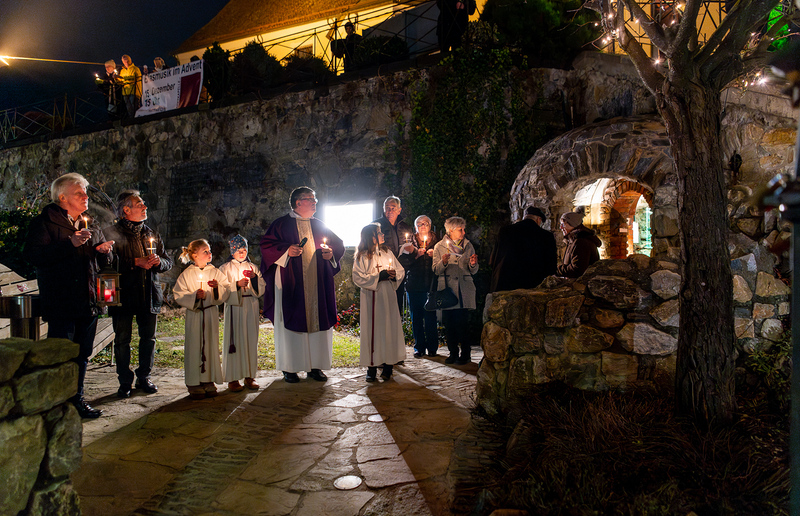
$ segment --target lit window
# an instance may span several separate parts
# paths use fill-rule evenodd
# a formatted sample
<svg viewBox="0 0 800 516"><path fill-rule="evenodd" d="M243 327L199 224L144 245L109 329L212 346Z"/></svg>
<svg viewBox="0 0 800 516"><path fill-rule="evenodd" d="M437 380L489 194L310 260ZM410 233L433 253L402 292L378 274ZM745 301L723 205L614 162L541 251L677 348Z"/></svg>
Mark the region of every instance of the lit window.
<svg viewBox="0 0 800 516"><path fill-rule="evenodd" d="M360 240L360 233L362 228L374 220L375 206L374 200L366 202L353 202L345 204L326 204L322 206L320 218L332 231L344 241L344 245L348 247L356 247Z"/></svg>

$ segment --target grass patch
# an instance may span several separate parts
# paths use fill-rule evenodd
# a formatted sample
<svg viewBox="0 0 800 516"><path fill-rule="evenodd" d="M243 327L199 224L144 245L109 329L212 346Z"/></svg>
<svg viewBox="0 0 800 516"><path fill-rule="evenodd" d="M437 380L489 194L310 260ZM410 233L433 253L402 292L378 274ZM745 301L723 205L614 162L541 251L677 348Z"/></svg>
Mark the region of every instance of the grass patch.
<svg viewBox="0 0 800 516"><path fill-rule="evenodd" d="M184 333L185 325L183 315L160 315L157 323L156 342L155 366L182 369L184 357ZM358 367L360 347L358 335L335 331L333 338L333 367ZM275 370L274 330L262 328L259 332L258 355L258 370ZM134 320L131 348L131 364L138 364L138 329ZM105 364L111 364L111 346L107 346L92 359L92 363ZM220 337L220 349L222 349L223 324L220 319L219 333Z"/></svg>
<svg viewBox="0 0 800 516"><path fill-rule="evenodd" d="M513 427L503 430L507 439L505 454L497 460L481 498L481 514L488 514L495 508L519 508L537 515L578 515L611 514L663 515L686 514L710 515L725 514L788 514L788 414L771 411L766 403L755 403L740 399L740 418L734 425L705 432L698 430L691 422L673 415L673 400L662 393L591 393L552 384L532 390Z"/></svg>

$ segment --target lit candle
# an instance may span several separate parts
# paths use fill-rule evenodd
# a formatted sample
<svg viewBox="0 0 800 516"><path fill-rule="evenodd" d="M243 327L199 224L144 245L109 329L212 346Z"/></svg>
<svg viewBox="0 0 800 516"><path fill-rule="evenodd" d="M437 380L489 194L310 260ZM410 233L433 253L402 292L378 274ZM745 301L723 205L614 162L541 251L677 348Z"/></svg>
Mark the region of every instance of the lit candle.
<svg viewBox="0 0 800 516"><path fill-rule="evenodd" d="M327 245L327 239L325 236L323 239L323 247L326 247Z"/></svg>
<svg viewBox="0 0 800 516"><path fill-rule="evenodd" d="M200 279L200 290L203 290L203 276L202 271L199 275Z"/></svg>
<svg viewBox="0 0 800 516"><path fill-rule="evenodd" d="M85 215L83 218L83 220L85 228L86 229L88 229L88 219Z"/></svg>
<svg viewBox="0 0 800 516"><path fill-rule="evenodd" d="M155 249L154 242L154 237L150 237L150 246L148 250L149 250L150 254L154 254Z"/></svg>
<svg viewBox="0 0 800 516"><path fill-rule="evenodd" d="M423 238L423 249L425 249L427 244L426 245L427 239L427 235L424 235Z"/></svg>
<svg viewBox="0 0 800 516"><path fill-rule="evenodd" d="M405 241L406 243L409 242L409 233L405 233Z"/></svg>
<svg viewBox="0 0 800 516"><path fill-rule="evenodd" d="M114 290L110 289L104 289L104 301L108 303L113 303L114 301Z"/></svg>

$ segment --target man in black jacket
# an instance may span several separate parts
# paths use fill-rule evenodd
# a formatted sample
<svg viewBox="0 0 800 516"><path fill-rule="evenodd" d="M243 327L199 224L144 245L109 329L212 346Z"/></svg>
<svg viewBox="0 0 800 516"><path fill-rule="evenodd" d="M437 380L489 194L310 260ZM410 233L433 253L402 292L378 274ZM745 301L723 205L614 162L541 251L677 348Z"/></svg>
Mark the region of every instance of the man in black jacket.
<svg viewBox="0 0 800 516"><path fill-rule="evenodd" d="M139 337L139 367L135 370L136 387L149 395L158 391L157 386L151 381L150 376L154 361L155 336L157 316L163 303L163 295L158 275L171 269L174 262L166 255L160 235L143 223L147 218L147 207L137 190L125 190L117 196L117 208L118 222L104 230L106 237L115 241L117 246L117 264L121 279L121 306L109 308L115 333L114 349L120 386L117 393L120 398L130 398L135 373L130 370L130 361L133 317L136 317Z"/></svg>
<svg viewBox="0 0 800 516"><path fill-rule="evenodd" d="M414 229L406 223L405 223L400 215L402 211L401 202L399 198L395 196L390 196L385 199L383 207L384 211L384 216L374 221L380 224L384 237L384 244L398 259L402 248L406 243L410 243L414 235ZM405 297L405 285L401 284L396 290L398 305L401 316L403 312L403 305Z"/></svg>
<svg viewBox="0 0 800 516"><path fill-rule="evenodd" d="M36 268L43 319L48 322L48 337L66 338L80 345L79 356L74 360L78 365L78 380L77 393L71 400L82 418L98 418L102 412L93 408L84 401L84 380L88 363L93 347L99 310L96 295L97 274L101 266L111 262L113 241L107 241L101 231L93 226L91 218L85 213L88 208L87 179L76 173L69 173L58 178L51 184L51 202L31 223L22 255Z"/></svg>
<svg viewBox="0 0 800 516"><path fill-rule="evenodd" d="M557 253L554 234L540 227L546 217L538 207L528 206L522 220L501 230L490 258L492 273L489 292L512 290L522 288L528 289L537 287L547 276L555 274L557 267Z"/></svg>

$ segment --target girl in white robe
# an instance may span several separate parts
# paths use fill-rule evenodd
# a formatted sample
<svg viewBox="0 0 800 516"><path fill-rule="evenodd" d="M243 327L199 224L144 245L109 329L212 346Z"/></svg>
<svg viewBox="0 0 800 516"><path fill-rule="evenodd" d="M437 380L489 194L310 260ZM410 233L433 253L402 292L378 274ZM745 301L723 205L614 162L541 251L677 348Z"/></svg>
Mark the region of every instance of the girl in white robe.
<svg viewBox="0 0 800 516"><path fill-rule="evenodd" d="M230 391L237 392L245 389L239 381L244 377L244 384L248 389L257 390L259 386L254 379L257 373L257 352L260 317L259 297L264 296L265 284L258 266L249 261L247 240L239 234L230 239L231 260L220 266L220 271L226 274L230 287L230 293L225 304L222 366L224 378Z"/></svg>
<svg viewBox="0 0 800 516"><path fill-rule="evenodd" d="M405 345L402 324L397 303L396 290L403 280L404 270L391 251L383 245L384 237L378 224L373 223L364 227L361 232L361 240L355 257L352 274L355 285L360 287L360 364L367 367L367 381L372 382L376 380L377 366L382 366L381 377L385 380L391 379L393 364L405 359Z"/></svg>
<svg viewBox="0 0 800 516"><path fill-rule="evenodd" d="M209 263L212 258L209 244L205 239L192 241L188 247L183 247L180 259L183 263L193 262L177 279L174 289L175 302L187 309L185 317L185 336L184 347L185 383L192 399L199 399L217 396L216 383L223 383L223 377L220 366L218 305L224 303L229 294L229 284L226 275Z"/></svg>

